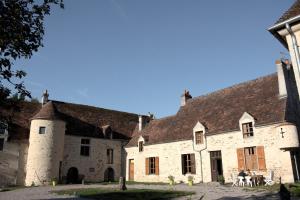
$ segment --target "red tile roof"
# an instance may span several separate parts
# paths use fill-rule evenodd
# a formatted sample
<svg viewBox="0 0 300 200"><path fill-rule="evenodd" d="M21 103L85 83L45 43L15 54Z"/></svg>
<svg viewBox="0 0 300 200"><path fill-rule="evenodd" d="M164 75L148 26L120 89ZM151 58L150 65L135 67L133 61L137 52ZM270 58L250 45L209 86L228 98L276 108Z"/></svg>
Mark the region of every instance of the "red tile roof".
<svg viewBox="0 0 300 200"><path fill-rule="evenodd" d="M50 101L42 107L40 103L23 102L19 102L12 106L6 106L0 105L0 119L8 121L10 139L14 140L29 139L30 119L63 119L66 123L66 134L90 137L96 137L103 138L102 126L109 125L113 132L113 137L116 139L130 139L136 129L138 122L138 115L136 114L112 110L90 106L70 103L55 101Z"/></svg>
<svg viewBox="0 0 300 200"><path fill-rule="evenodd" d="M297 16L300 15L300 0L296 0L294 4L279 18L275 24L278 24L292 18Z"/></svg>
<svg viewBox="0 0 300 200"><path fill-rule="evenodd" d="M206 95L194 98L188 101L186 105L180 108L176 115L151 121L140 133L131 139L127 146L136 146L139 135L148 136L149 140L146 144L153 144L192 139L193 128L198 121L205 125L207 128L207 134L215 134L239 130L239 120L245 111L253 116L256 120L256 126L270 124L285 121L285 112L287 100L286 98L279 99L278 94L278 82L276 73L255 80L243 83Z"/></svg>

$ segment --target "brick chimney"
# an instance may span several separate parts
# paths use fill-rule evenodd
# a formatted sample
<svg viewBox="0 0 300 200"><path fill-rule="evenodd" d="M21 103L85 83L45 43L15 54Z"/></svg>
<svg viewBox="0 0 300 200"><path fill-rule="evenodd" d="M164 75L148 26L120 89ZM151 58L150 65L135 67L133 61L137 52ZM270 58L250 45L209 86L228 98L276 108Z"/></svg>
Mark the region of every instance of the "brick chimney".
<svg viewBox="0 0 300 200"><path fill-rule="evenodd" d="M288 96L287 95L287 73L288 73L287 71L289 67L290 64L288 60L277 60L276 62L277 70L278 84L279 92L279 96L280 98Z"/></svg>
<svg viewBox="0 0 300 200"><path fill-rule="evenodd" d="M187 89L186 91L185 89L184 94L181 95L181 106L185 106L188 100L191 99L192 99L192 97Z"/></svg>

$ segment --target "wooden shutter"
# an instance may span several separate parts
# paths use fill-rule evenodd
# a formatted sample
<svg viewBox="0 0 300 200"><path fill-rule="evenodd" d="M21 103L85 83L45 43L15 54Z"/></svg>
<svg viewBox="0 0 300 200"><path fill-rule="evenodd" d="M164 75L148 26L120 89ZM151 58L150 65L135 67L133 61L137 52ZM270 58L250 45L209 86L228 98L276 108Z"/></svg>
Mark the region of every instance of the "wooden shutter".
<svg viewBox="0 0 300 200"><path fill-rule="evenodd" d="M155 157L155 174L158 175L159 175L159 157Z"/></svg>
<svg viewBox="0 0 300 200"><path fill-rule="evenodd" d="M190 154L191 162L191 174L196 174L196 170L195 159L195 154Z"/></svg>
<svg viewBox="0 0 300 200"><path fill-rule="evenodd" d="M149 175L149 158L146 158L145 163L145 174L148 175Z"/></svg>
<svg viewBox="0 0 300 200"><path fill-rule="evenodd" d="M264 147L265 146L258 146L256 147L257 153L258 165L258 169L261 170L266 170L265 158Z"/></svg>
<svg viewBox="0 0 300 200"><path fill-rule="evenodd" d="M238 148L237 151L238 169L239 171L241 170L245 170L245 159L244 152L244 148Z"/></svg>

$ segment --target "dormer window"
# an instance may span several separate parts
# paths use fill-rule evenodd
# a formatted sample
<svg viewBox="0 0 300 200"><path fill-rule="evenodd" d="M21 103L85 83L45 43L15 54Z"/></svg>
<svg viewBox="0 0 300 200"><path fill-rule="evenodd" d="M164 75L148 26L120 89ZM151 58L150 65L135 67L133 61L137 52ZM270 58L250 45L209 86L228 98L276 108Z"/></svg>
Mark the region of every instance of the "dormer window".
<svg viewBox="0 0 300 200"><path fill-rule="evenodd" d="M251 122L247 123L243 123L242 125L243 137L245 138L250 137L254 135L253 132L253 123Z"/></svg>
<svg viewBox="0 0 300 200"><path fill-rule="evenodd" d="M144 151L143 150L143 141L141 141L138 143L139 151L140 152Z"/></svg>
<svg viewBox="0 0 300 200"><path fill-rule="evenodd" d="M203 144L203 131L199 131L195 132L196 145L197 144Z"/></svg>

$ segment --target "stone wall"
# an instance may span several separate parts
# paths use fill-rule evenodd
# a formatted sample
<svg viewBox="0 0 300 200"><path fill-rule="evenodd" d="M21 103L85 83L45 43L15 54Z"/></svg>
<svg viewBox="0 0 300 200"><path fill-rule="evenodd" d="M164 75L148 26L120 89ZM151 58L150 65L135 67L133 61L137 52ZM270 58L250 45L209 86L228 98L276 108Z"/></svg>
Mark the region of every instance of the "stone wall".
<svg viewBox="0 0 300 200"><path fill-rule="evenodd" d="M65 130L65 122L58 120L38 120L36 119L31 121L30 135L29 142L28 156L26 170L27 172L25 181L25 185L29 186L33 183L36 185L48 184L52 179L59 179L59 164L63 157L64 142ZM39 127L46 127L46 132L43 134L39 134Z"/></svg>
<svg viewBox="0 0 300 200"><path fill-rule="evenodd" d="M231 173L238 173L237 148L251 147L256 146L264 146L266 166L267 170L265 171L257 171L258 174L268 175L271 169L274 173L276 182L281 176L283 182L294 182L293 172L291 163L290 152L285 149L280 149L279 146L284 147L280 144L284 143L287 147L285 148L299 146L298 134L294 125L288 124L277 124L275 125L263 126L255 128L254 136L249 138L244 138L241 131L228 132L228 133L206 136L206 147L202 149L201 156L192 140L150 145L145 144L143 152L139 152L137 147L126 148L127 156L126 167L126 177L129 178L129 160L134 158L134 180L137 181L162 182L167 182L169 174L170 175L174 176L176 182L187 181L187 175L182 175L181 158L181 154L194 153L195 155L196 169L195 182L211 182L211 176L210 151L221 151L222 157L223 174L226 182L232 182ZM145 175L145 159L148 157L159 157L159 175ZM282 127L286 137L282 138L280 132ZM201 173L203 170L203 180Z"/></svg>
<svg viewBox="0 0 300 200"><path fill-rule="evenodd" d="M28 145L26 141L16 141L12 142L5 142L3 151L0 151L0 186L15 185L24 185L25 173L26 175L25 168L27 156L27 151Z"/></svg>
<svg viewBox="0 0 300 200"><path fill-rule="evenodd" d="M76 136L66 135L65 142L64 156L63 165L63 174L64 178L66 178L68 171L71 167L76 167L78 170L80 176L84 175L84 180L90 182L99 182L104 181L104 173L107 168L111 167L114 171L115 176L114 176L117 181L121 174L121 155L124 155L124 151L122 154L122 141L120 140L94 138ZM90 139L90 152L89 156L80 156L81 142L81 138L86 138ZM113 164L107 164L107 149L113 149Z"/></svg>

